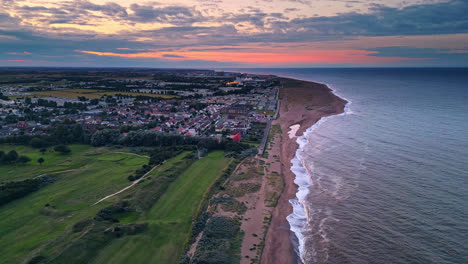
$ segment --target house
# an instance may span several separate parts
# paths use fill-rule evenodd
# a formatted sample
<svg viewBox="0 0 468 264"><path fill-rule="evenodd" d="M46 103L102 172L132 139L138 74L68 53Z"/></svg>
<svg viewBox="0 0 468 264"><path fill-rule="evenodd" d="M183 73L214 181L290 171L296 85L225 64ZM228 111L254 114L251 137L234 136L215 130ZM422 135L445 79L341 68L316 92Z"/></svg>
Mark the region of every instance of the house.
<svg viewBox="0 0 468 264"><path fill-rule="evenodd" d="M242 134L238 133L236 134L232 137L232 140L235 142L240 142L241 140L241 135Z"/></svg>
<svg viewBox="0 0 468 264"><path fill-rule="evenodd" d="M251 105L245 105L247 104L241 105L237 104L239 105L234 105L221 109L221 113L224 114L231 116L234 115L245 115L250 111L253 109Z"/></svg>
<svg viewBox="0 0 468 264"><path fill-rule="evenodd" d="M18 121L17 124L17 128L22 129L28 128L28 123L25 121Z"/></svg>

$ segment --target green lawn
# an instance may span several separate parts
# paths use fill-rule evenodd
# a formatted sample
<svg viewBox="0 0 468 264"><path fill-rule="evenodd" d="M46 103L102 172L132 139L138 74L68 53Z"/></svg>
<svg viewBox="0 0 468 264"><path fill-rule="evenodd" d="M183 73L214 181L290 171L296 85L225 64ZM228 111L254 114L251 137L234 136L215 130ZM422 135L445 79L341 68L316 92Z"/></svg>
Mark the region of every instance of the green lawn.
<svg viewBox="0 0 468 264"><path fill-rule="evenodd" d="M64 155L53 152L49 152L43 155L36 150L28 147L1 145L0 149L7 151L14 148L21 155L26 155L35 160L42 155L46 161L42 166L35 162L25 165L14 165L0 166L0 181L14 181L34 177L44 173L72 169L77 169L76 171L54 174L58 181L22 198L0 207L0 249L1 263L21 263L41 250L50 242L54 241L62 235L81 219L95 216L98 211L109 204L105 202L96 206L92 206L100 198L117 191L129 184L127 178L132 172L148 162L148 159L130 155L112 153L113 150L80 145L71 145L72 153L68 155ZM50 207L44 207L47 203Z"/></svg>
<svg viewBox="0 0 468 264"><path fill-rule="evenodd" d="M0 145L0 149L6 153L11 150L16 150L18 154L28 156L32 160L26 165L22 164L0 165L0 182L15 180L22 180L40 175L46 173L79 168L86 165L86 157L83 157L86 153L90 151L90 147L85 145L74 145L70 146L71 152L70 154L64 155L54 151L50 147L43 155L38 149L34 149L26 146L16 146L5 144ZM37 161L40 157L44 157L44 162L41 166Z"/></svg>
<svg viewBox="0 0 468 264"><path fill-rule="evenodd" d="M74 169L74 171L51 174L58 180L26 196L0 207L0 249L1 263L22 263L34 256L41 255L50 260L63 253L68 256L81 252L88 252L78 260L69 259L70 263L77 263L85 259L91 263L177 263L182 254L191 233L191 225L206 191L227 166L231 159L225 157L222 151L212 152L198 161L188 158L192 152L186 151L171 159L157 168L144 180L130 189L99 204L93 205L96 201L129 185L127 176L148 162L148 159L132 155L114 153L116 149L106 148L96 148L84 145L71 145L72 153L64 155L51 151L42 154L36 149L23 146L6 145L0 145L0 150L7 151L14 149L21 155L29 156L34 161L24 165L0 165L0 181L16 181L35 177L42 174ZM73 225L80 221L93 218L100 210L121 200L129 201L137 211L118 216L121 223L147 223L148 227L143 233L109 239L104 237L102 231L93 233L85 239L87 231L71 232ZM41 156L47 161L40 165L35 161ZM95 221L94 225L113 225L109 223Z"/></svg>
<svg viewBox="0 0 468 264"><path fill-rule="evenodd" d="M220 176L222 171L228 164L230 160L224 157L224 152L218 151L210 153L205 157L194 162L183 171L170 186L153 207L145 211L137 221L149 223L149 232L133 236L126 236L114 241L95 259L94 263L177 263L182 254L190 234L191 228L192 220L196 213L206 191L216 178ZM166 170L169 170L171 166L179 166L180 156L163 165L163 167L155 172L152 178L156 178Z"/></svg>

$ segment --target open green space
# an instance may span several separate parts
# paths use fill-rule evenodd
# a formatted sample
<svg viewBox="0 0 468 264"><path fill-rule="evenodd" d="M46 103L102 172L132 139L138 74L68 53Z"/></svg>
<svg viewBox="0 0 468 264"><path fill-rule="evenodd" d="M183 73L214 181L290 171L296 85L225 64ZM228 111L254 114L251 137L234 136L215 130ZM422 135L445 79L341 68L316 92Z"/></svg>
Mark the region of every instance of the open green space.
<svg viewBox="0 0 468 264"><path fill-rule="evenodd" d="M1 263L26 263L33 258L39 263L83 263L177 263L184 251L190 238L193 219L197 216L199 207L212 183L220 176L231 160L224 157L224 152L220 151L211 152L201 159L194 159L191 151L186 151L162 164L132 188L95 205L94 203L106 196L114 193L131 184L126 177L148 162L148 158L116 152L127 152L122 149L117 150L105 147L97 148L84 145L70 145L71 153L63 155L50 150L42 154L39 150L23 146L0 145L0 149L6 152L15 149L19 155L26 155L33 161L24 165L0 165L0 182L25 180L49 173L57 180L24 197L0 206L0 247ZM124 201L131 210L112 214L120 223L110 220L101 220L95 219L106 209ZM43 157L45 161L42 165L36 162L39 157Z"/></svg>
<svg viewBox="0 0 468 264"><path fill-rule="evenodd" d="M183 253L190 235L192 221L196 214L206 191L229 163L229 159L225 158L223 151L215 151L187 166L161 197L153 206L142 213L138 221L148 223L150 231L133 236L126 236L112 242L96 259L94 263L177 263ZM179 167L185 165L180 163L181 155L163 165L162 170L156 170L151 176L152 180L162 176L174 166Z"/></svg>
<svg viewBox="0 0 468 264"><path fill-rule="evenodd" d="M47 161L40 165L35 162L24 165L0 165L0 176L3 181L15 181L38 176L44 173L72 169L77 170L52 175L57 181L25 197L11 202L0 207L0 249L1 263L20 263L36 254L48 243L61 236L79 220L85 217L92 217L107 204L91 206L98 200L104 196L117 191L129 184L127 177L132 172L148 162L148 159L126 154L116 154L106 148L94 148L89 146L79 145L69 146L72 150L71 154L65 155L49 152L43 156L38 150L26 147L2 145L1 150L8 150L14 149L21 155L27 155L35 161L40 155Z"/></svg>

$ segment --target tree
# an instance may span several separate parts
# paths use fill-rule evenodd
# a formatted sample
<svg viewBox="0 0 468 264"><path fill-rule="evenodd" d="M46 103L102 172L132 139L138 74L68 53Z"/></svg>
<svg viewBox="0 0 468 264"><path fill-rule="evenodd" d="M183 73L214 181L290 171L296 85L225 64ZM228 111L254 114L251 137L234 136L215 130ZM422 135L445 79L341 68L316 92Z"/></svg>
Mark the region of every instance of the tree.
<svg viewBox="0 0 468 264"><path fill-rule="evenodd" d="M43 157L40 157L37 161L41 166L44 161L45 161Z"/></svg>
<svg viewBox="0 0 468 264"><path fill-rule="evenodd" d="M118 139L121 133L117 130L107 129L103 129L105 130L96 131L91 138L91 144L94 146L102 146L115 143Z"/></svg>
<svg viewBox="0 0 468 264"><path fill-rule="evenodd" d="M30 145L34 148L43 148L47 146L48 145L47 142L39 138L33 138L32 140L31 138Z"/></svg>
<svg viewBox="0 0 468 264"><path fill-rule="evenodd" d="M56 139L59 143L66 143L69 132L66 126L62 125L59 125L55 128L54 135Z"/></svg>
<svg viewBox="0 0 468 264"><path fill-rule="evenodd" d="M78 142L82 143L85 135L84 131L81 125L79 124L77 124L73 129L72 131L73 137L76 142Z"/></svg>
<svg viewBox="0 0 468 264"><path fill-rule="evenodd" d="M54 150L63 154L66 154L71 152L71 150L68 146L64 145L58 145L54 147Z"/></svg>
<svg viewBox="0 0 468 264"><path fill-rule="evenodd" d="M40 151L44 156L44 153L48 150L45 148L41 148Z"/></svg>
<svg viewBox="0 0 468 264"><path fill-rule="evenodd" d="M8 163L10 163L16 161L18 158L18 153L14 150L12 150L6 154L3 158L3 162Z"/></svg>
<svg viewBox="0 0 468 264"><path fill-rule="evenodd" d="M25 156L20 156L17 161L20 163L24 163L23 164L30 162L31 160L29 157Z"/></svg>

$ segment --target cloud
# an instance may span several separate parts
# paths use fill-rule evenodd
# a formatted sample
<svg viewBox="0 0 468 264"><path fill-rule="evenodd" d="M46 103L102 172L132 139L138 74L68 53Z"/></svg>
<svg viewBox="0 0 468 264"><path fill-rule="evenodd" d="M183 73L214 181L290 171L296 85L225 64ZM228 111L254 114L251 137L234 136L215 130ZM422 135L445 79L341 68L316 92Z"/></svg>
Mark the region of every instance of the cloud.
<svg viewBox="0 0 468 264"><path fill-rule="evenodd" d="M290 23L282 23L277 25L277 28L282 28L289 32L300 32L305 38L313 36L380 36L403 35L420 35L441 34L468 33L468 2L461 0L455 0L446 3L415 5L402 8L392 8L381 5L373 5L370 13L366 14L354 13L346 13L330 17L314 17L293 19Z"/></svg>
<svg viewBox="0 0 468 264"><path fill-rule="evenodd" d="M43 6L11 1L7 4L3 0L4 11L0 11L0 48L3 52L0 56L9 56L12 51L21 54L25 50L31 53L27 57L36 60L48 56L55 56L57 60L83 62L92 61L97 58L95 54L77 53L73 50L87 50L102 53L118 50L119 54L158 52L158 57L151 60L162 61L189 59L192 63L203 61L216 61L214 57L190 56L179 51L189 51L210 54L222 54L240 52L247 54L258 52L263 52L265 48L282 46L280 53L285 56L287 49L303 43L304 50L312 50L312 45L333 41L343 43L339 49L346 49L346 44L353 40L353 47L347 49L352 50L359 49L361 37L374 38L389 36L420 36L456 34L468 34L468 1L454 0L443 2L420 4L397 8L371 3L369 10L363 13L351 12L330 16L298 15L310 1L271 1L272 5L283 2L279 12L272 12L260 5L242 5L243 13L233 9L226 9L215 14L200 10L200 6L178 5L168 4L163 2L125 5L114 2L99 4L84 0L76 1L55 1ZM420 58L451 60L458 63L458 59L441 49L413 50L398 43L399 47L383 48L379 45L370 46L363 42L360 49L366 52L359 56L382 60L394 58L420 59ZM98 58L111 64L119 59L124 60L150 63L149 59L144 56L136 58L121 56L102 56ZM199 0L204 4L214 4L222 8L223 1L215 0ZM250 61L249 56L232 55L232 58L244 58ZM170 48L179 53L163 53ZM468 41L468 37L457 37L458 42L462 40ZM99 26L105 29L101 32L94 29ZM284 2L295 2L300 4L285 4ZM354 2L343 0L340 4ZM368 1L367 2L381 3L384 1ZM468 44L459 48L468 48Z"/></svg>
<svg viewBox="0 0 468 264"><path fill-rule="evenodd" d="M78 9L103 12L103 14L114 17L116 16L122 18L126 17L128 16L126 8L118 4L113 2L109 2L103 5L100 5L92 3L88 1L79 0L77 1L76 1L72 4L69 6L74 6Z"/></svg>
<svg viewBox="0 0 468 264"><path fill-rule="evenodd" d="M173 54L162 54L162 57L169 58L185 58L187 57L179 55Z"/></svg>
<svg viewBox="0 0 468 264"><path fill-rule="evenodd" d="M395 46L393 47L379 47L367 50L375 53L371 54L370 56L385 58L386 57L394 57L417 58L424 59L431 63L436 62L438 66L461 66L465 65L468 60L468 51L466 50L437 49L431 48L419 48L400 46Z"/></svg>
<svg viewBox="0 0 468 264"><path fill-rule="evenodd" d="M147 23L155 22L177 24L191 24L191 23L203 21L203 16L199 12L192 8L179 6L156 7L149 5L145 5L133 4L129 7L133 12L129 19L136 22Z"/></svg>

